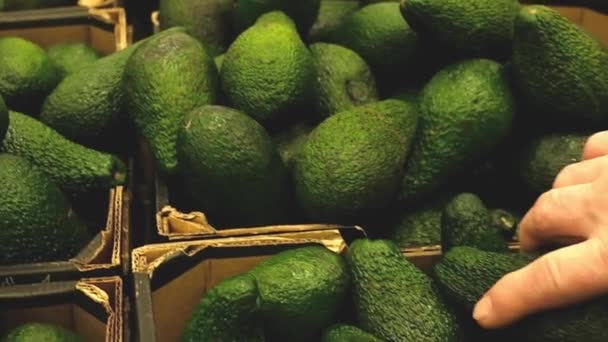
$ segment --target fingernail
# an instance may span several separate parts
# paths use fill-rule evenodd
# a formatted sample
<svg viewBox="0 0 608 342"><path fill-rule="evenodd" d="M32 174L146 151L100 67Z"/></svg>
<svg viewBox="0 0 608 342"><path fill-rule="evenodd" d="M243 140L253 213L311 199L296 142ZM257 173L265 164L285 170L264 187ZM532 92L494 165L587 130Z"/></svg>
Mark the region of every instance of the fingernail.
<svg viewBox="0 0 608 342"><path fill-rule="evenodd" d="M491 314L492 308L492 304L491 300L488 296L484 296L476 305L473 312L473 317L477 322L483 321L488 318Z"/></svg>

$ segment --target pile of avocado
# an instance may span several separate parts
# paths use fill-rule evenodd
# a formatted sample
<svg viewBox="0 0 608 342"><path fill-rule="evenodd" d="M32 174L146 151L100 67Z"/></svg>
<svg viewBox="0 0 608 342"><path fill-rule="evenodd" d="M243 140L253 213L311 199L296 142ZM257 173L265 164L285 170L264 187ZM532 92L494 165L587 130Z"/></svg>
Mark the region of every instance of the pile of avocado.
<svg viewBox="0 0 608 342"><path fill-rule="evenodd" d="M291 1L269 0L164 1L160 5L161 32L146 40L128 60L125 72L125 100L136 130L149 142L161 177L194 209L205 212L215 227L245 227L292 223L330 223L362 225L372 239L352 243L343 262L319 248L296 250L277 255L252 270L229 279L210 290L195 311L183 335L183 341L247 340L260 341L458 341L469 338L536 341L606 341L606 333L589 327L608 323L604 300L537 314L503 331L484 332L470 319L474 302L500 277L532 261L509 253L508 242L516 238L519 218L542 192L549 190L556 175L567 165L580 160L585 142L591 133L608 128L608 48L554 10L542 5L523 5L514 0ZM429 278L402 257L400 249L439 244L444 256Z"/></svg>
<svg viewBox="0 0 608 342"><path fill-rule="evenodd" d="M391 238L406 248L441 244L441 215L447 202L462 193L478 196L506 240L514 239L517 220L543 191L550 189L553 179L563 167L579 160L588 135L608 127L608 54L599 41L549 7L522 4L514 0L409 0L405 1L269 0L160 1L160 32L144 41L126 62L124 98L134 127L150 144L160 174L170 185L169 191L180 209L205 212L214 226L220 228L299 223L332 223L363 226L373 237Z"/></svg>
<svg viewBox="0 0 608 342"><path fill-rule="evenodd" d="M353 242L343 254L339 255L321 246L303 247L279 253L267 259L250 271L230 277L210 289L194 309L181 336L182 342L235 341L408 342L417 341L455 342L460 341L606 341L608 333L601 327L608 322L608 306L604 298L570 307L540 312L501 330L482 330L472 318L472 311L475 304L496 281L506 274L524 266L533 259L522 255L487 251L478 248L461 245L451 248L428 276L402 255L398 246L390 240L359 239Z"/></svg>
<svg viewBox="0 0 608 342"><path fill-rule="evenodd" d="M111 141L118 141L117 127L124 110L121 99L123 66L118 62L127 56L128 51L101 58L95 50L81 43L68 43L52 46L46 51L30 41L16 37L0 38L0 189L0 261L0 265L4 265L67 260L77 255L106 220L108 207L99 206L96 198L107 196L111 188L126 183L127 168L121 159L126 151L112 150Z"/></svg>

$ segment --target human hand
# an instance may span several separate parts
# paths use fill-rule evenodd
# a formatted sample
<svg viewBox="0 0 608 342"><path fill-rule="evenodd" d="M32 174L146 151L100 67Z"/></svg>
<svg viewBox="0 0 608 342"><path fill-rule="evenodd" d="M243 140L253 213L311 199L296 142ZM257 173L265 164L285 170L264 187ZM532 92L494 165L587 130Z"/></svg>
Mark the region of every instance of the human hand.
<svg viewBox="0 0 608 342"><path fill-rule="evenodd" d="M532 251L548 245L570 245L546 254L519 270L506 275L494 285L476 305L473 316L483 328L499 328L510 324L530 314L587 300L600 295L608 293L608 131L595 134L587 140L581 162L570 165L563 169L555 179L552 190L542 194L521 221L519 235L522 251Z"/></svg>

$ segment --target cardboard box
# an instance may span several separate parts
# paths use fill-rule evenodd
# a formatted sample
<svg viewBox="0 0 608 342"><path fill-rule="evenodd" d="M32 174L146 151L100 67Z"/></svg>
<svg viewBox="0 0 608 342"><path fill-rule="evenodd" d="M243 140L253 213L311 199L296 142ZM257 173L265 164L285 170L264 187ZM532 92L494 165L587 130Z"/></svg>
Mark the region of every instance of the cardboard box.
<svg viewBox="0 0 608 342"><path fill-rule="evenodd" d="M118 277L83 279L78 281L62 282L47 284L22 285L6 287L0 287L0 338L13 328L22 324L33 322L56 324L73 331L83 337L86 342L118 342L123 341L123 317L122 280Z"/></svg>
<svg viewBox="0 0 608 342"><path fill-rule="evenodd" d="M248 271L263 260L283 250L310 245L321 245L339 254L354 240L365 236L363 230L357 227L323 226L307 226L289 231L284 229L275 233L266 232L266 235L223 238L199 241L186 241L145 246L135 249L132 254L133 285L137 331L136 341L145 342L177 342L194 309L209 289L228 277Z"/></svg>
<svg viewBox="0 0 608 342"><path fill-rule="evenodd" d="M98 9L89 9L82 7L62 7L42 10L33 10L9 12L0 12L0 37L17 36L31 41L39 45L43 48L47 48L51 45L68 42L84 42L102 54L106 55L126 48L129 44L129 36L124 9L120 8Z"/></svg>
<svg viewBox="0 0 608 342"><path fill-rule="evenodd" d="M0 266L0 285L8 285L78 279L84 276L88 277L107 276L119 274L127 274L130 266L130 238L129 234L131 193L127 190L133 187L115 187L104 194L95 194L94 198L86 198L83 207L95 217L96 226L100 231L84 249L71 260L35 264ZM55 44L67 42L84 42L104 55L125 49L129 44L125 13L122 8L97 9L89 9L82 7L70 7L28 11L0 12L0 37L17 36L31 41L45 48ZM72 203L78 212L80 203Z"/></svg>
<svg viewBox="0 0 608 342"><path fill-rule="evenodd" d="M129 241L129 218L130 196L123 186L110 190L107 206L98 208L106 213L107 219L102 229L76 256L69 260L4 266L0 266L0 286L10 286L20 284L43 283L78 279L84 277L95 277L125 274L129 271L130 250Z"/></svg>

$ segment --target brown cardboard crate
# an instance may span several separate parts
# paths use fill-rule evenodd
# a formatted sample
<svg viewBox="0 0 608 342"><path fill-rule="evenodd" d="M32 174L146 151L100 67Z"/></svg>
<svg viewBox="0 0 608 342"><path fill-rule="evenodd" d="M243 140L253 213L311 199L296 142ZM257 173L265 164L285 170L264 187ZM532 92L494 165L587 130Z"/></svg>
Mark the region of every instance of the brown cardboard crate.
<svg viewBox="0 0 608 342"><path fill-rule="evenodd" d="M128 187L117 187L104 194L94 194L90 206L98 206L95 210L96 224L100 231L79 254L70 260L32 264L0 266L0 285L11 285L38 282L79 279L84 276L91 277L125 274L129 268L130 248L130 235L129 237L131 195ZM69 42L84 42L104 55L125 49L129 44L126 17L123 8L91 9L80 7L66 7L41 10L4 12L0 12L0 37L15 36L30 40L44 48L54 44ZM87 197L84 202L90 202ZM77 207L79 203L72 203Z"/></svg>
<svg viewBox="0 0 608 342"><path fill-rule="evenodd" d="M228 277L248 271L263 260L283 250L311 245L321 245L335 252L340 253L345 250L351 241L366 236L362 229L355 227L325 226L296 227L291 231L285 229L262 236L251 236L222 238L198 241L186 241L145 246L134 250L132 255L133 283L133 297L135 301L135 317L137 328L137 340L144 342L172 342L178 340L190 316L204 294L212 287Z"/></svg>
<svg viewBox="0 0 608 342"><path fill-rule="evenodd" d="M130 196L124 187L120 186L111 190L108 197L108 203L105 209L107 220L101 230L76 256L69 260L14 265L0 266L0 286L10 286L19 284L42 283L54 281L72 280L84 277L93 277L126 274L129 264L129 220Z"/></svg>
<svg viewBox="0 0 608 342"><path fill-rule="evenodd" d="M97 342L120 342L124 340L123 301L123 291L121 278L117 277L94 278L75 281L3 287L0 287L0 337L18 325L31 322L47 323L60 325L77 333L86 341Z"/></svg>
<svg viewBox="0 0 608 342"><path fill-rule="evenodd" d="M17 36L31 41L45 48L55 44L69 42L84 42L102 54L107 54L124 49L130 44L125 12L122 8L96 9L89 9L82 7L52 8L51 9L8 12L0 12L0 37Z"/></svg>
<svg viewBox="0 0 608 342"><path fill-rule="evenodd" d="M599 12L591 10L584 10L582 18L582 27L593 36L603 43L603 45L608 47L608 14L603 14ZM607 4L608 7L608 1Z"/></svg>

